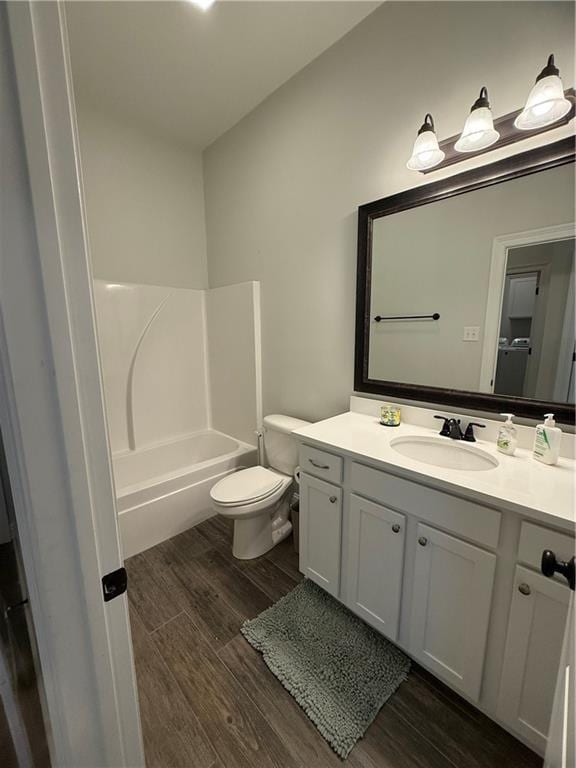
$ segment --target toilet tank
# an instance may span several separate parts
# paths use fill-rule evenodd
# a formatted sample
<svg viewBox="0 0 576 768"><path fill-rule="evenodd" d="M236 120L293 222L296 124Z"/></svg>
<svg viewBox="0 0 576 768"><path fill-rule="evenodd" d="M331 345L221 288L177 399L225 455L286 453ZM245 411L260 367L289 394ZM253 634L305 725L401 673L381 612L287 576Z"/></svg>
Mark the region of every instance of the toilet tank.
<svg viewBox="0 0 576 768"><path fill-rule="evenodd" d="M293 475L298 462L298 440L291 434L295 430L307 426L310 422L283 415L270 415L263 418L263 430L264 444L268 465L272 468L289 476Z"/></svg>

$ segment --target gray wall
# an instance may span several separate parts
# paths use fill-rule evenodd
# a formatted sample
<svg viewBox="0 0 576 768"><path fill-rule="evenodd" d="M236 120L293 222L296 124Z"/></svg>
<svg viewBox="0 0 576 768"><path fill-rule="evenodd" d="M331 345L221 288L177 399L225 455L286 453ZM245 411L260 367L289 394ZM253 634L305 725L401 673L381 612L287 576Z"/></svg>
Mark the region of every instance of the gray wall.
<svg viewBox="0 0 576 768"><path fill-rule="evenodd" d="M94 277L114 282L128 282L199 289L207 287L206 246L202 166L200 153L158 137L140 125L124 123L113 116L87 109L80 100L77 105L77 111L89 241Z"/></svg>
<svg viewBox="0 0 576 768"><path fill-rule="evenodd" d="M433 112L441 138L458 132L482 84L488 86L495 114L502 114L520 107L549 53L554 51L568 87L573 69L573 5L558 2L402 3L388 2L276 92L204 153L204 168L210 285L219 286L247 280L262 280L264 413L281 412L317 419L345 410L353 384L353 365L357 205L422 183L422 178L404 168L415 134L427 110ZM461 170L477 161L468 161L457 168ZM488 157L489 161L502 155L502 151Z"/></svg>

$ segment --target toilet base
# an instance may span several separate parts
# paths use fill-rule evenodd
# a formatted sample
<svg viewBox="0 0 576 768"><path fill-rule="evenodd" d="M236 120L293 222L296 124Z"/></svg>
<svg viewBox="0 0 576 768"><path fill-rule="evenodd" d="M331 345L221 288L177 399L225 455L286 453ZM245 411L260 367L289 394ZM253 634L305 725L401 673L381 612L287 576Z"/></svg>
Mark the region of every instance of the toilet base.
<svg viewBox="0 0 576 768"><path fill-rule="evenodd" d="M283 509L272 518L269 513L245 519L238 518L234 520L234 528L232 552L234 557L241 560L253 559L263 555L287 537L292 532L292 524L287 518L287 499L283 501L282 506L286 505L286 513Z"/></svg>

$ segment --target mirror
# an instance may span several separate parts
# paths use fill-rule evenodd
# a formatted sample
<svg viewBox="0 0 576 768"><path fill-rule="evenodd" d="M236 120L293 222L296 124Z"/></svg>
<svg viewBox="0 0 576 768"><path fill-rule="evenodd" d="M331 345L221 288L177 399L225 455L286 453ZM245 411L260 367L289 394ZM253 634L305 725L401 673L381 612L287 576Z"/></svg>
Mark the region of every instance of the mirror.
<svg viewBox="0 0 576 768"><path fill-rule="evenodd" d="M359 210L359 257L355 388L360 391L490 410L510 410L518 415L542 416L544 406L566 421L574 412L575 372L574 264L575 254L573 142L567 140L363 206Z"/></svg>

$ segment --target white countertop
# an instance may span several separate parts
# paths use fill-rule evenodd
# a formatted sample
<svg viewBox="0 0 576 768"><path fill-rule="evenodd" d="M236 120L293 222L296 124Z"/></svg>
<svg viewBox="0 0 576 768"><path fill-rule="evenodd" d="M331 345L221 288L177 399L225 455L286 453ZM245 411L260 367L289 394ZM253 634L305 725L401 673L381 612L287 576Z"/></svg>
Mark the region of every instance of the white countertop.
<svg viewBox="0 0 576 768"><path fill-rule="evenodd" d="M395 428L385 427L373 416L355 412L348 412L297 430L294 434L305 443L313 444L358 458L382 464L382 468L395 474L502 509L508 509L537 520L574 532L576 520L575 507L575 480L576 462L562 457L555 466L545 465L533 459L530 451L519 448L514 456L508 456L497 451L495 444L478 439L474 445L498 459L499 466L482 472L437 467L403 456L391 447L390 441L397 436L437 436L438 432L419 425L404 423Z"/></svg>

